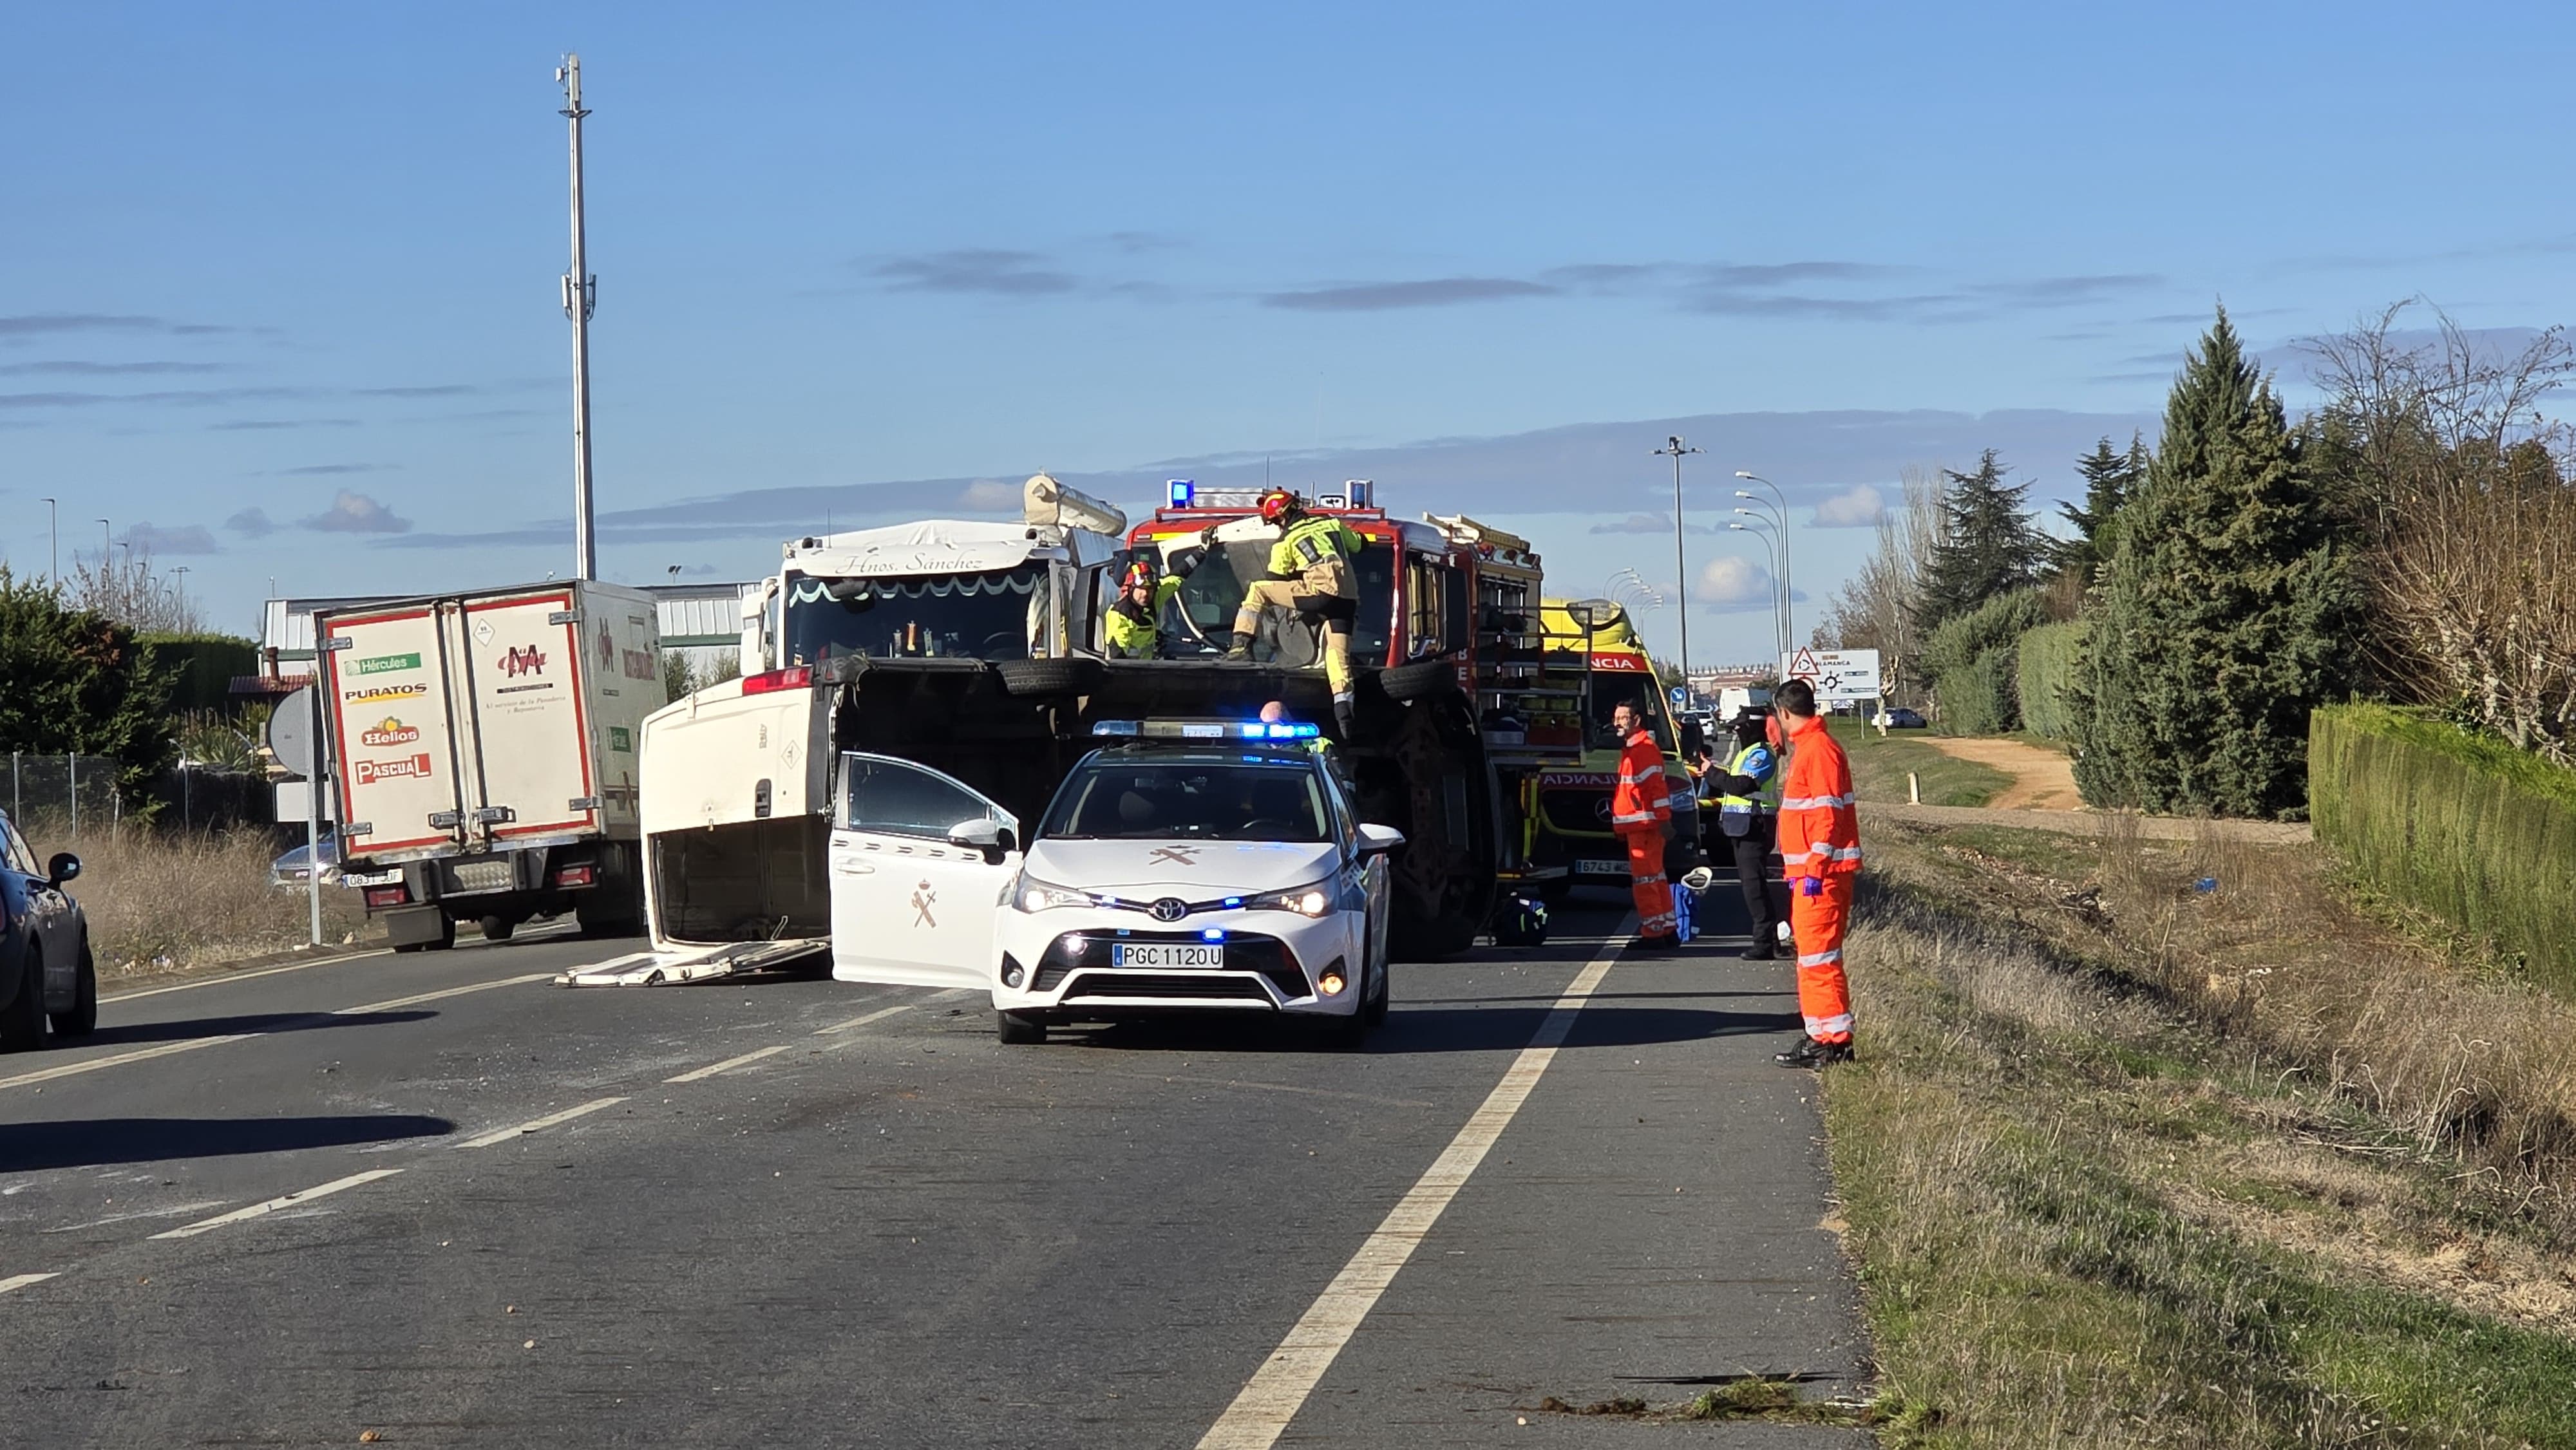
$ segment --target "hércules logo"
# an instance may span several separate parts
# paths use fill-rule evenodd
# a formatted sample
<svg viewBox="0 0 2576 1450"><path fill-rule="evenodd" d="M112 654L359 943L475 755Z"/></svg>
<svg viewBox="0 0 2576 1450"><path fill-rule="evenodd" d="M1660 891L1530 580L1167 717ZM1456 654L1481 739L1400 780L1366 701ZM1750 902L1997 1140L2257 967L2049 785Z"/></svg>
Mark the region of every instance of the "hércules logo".
<svg viewBox="0 0 2576 1450"><path fill-rule="evenodd" d="M399 719L389 716L360 733L361 744L372 747L385 747L412 743L420 739L420 731L403 723Z"/></svg>
<svg viewBox="0 0 2576 1450"><path fill-rule="evenodd" d="M376 657L361 658L355 661L353 673L361 676L398 670L419 669L422 663L422 656L415 652Z"/></svg>
<svg viewBox="0 0 2576 1450"><path fill-rule="evenodd" d="M381 761L362 760L355 762L356 784L365 785L384 780L403 778L429 778L433 772L429 754L422 753L407 757Z"/></svg>

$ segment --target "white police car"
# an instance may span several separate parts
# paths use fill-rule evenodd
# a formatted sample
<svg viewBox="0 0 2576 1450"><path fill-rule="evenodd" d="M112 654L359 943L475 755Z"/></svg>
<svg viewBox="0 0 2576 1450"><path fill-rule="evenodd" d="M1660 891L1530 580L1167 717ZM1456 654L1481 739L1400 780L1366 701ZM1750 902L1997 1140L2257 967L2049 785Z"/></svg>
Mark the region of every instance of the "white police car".
<svg viewBox="0 0 2576 1450"><path fill-rule="evenodd" d="M1386 1015L1389 863L1401 832L1359 822L1337 778L1313 747L1315 726L1203 721L1151 721L1097 726L1112 741L1081 760L1062 784L1022 853L1018 822L961 783L924 767L877 756L844 757L845 801L831 841L835 976L846 979L987 988L1005 1042L1041 1042L1049 1024L1173 1013L1233 1012L1318 1019L1353 1046Z"/></svg>

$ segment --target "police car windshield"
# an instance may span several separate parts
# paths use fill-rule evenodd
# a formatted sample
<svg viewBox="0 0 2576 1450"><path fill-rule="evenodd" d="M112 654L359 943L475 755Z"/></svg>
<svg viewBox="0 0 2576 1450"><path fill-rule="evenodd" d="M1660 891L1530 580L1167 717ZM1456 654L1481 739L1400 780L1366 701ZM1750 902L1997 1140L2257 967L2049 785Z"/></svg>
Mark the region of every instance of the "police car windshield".
<svg viewBox="0 0 2576 1450"><path fill-rule="evenodd" d="M1046 596L1043 565L989 573L922 577L817 579L798 575L789 581L784 610L783 641L788 664L813 664L853 655L875 658L948 657L991 660L1028 658L1028 641L1043 621Z"/></svg>
<svg viewBox="0 0 2576 1450"><path fill-rule="evenodd" d="M1325 806L1312 768L1296 762L1226 764L1122 759L1100 761L1077 771L1059 791L1040 828L1040 839L1187 839L1311 843L1327 841Z"/></svg>

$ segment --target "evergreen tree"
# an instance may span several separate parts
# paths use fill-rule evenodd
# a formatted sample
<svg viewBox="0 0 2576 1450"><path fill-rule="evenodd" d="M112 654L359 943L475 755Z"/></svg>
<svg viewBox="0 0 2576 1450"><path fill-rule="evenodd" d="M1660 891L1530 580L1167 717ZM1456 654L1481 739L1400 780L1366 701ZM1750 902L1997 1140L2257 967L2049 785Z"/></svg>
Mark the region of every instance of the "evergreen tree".
<svg viewBox="0 0 2576 1450"><path fill-rule="evenodd" d="M1946 533L1926 564L1916 611L1916 628L1926 635L1952 617L1978 607L1992 597L2031 585L2045 551L2043 540L2023 504L2028 486L2005 483L2009 469L1999 463L1995 450L1988 449L1973 475L1944 470L1946 484L1941 503Z"/></svg>
<svg viewBox="0 0 2576 1450"><path fill-rule="evenodd" d="M2080 747L2075 767L2079 787L2090 804L2243 816L2292 816L2305 810L2308 711L2345 691L2356 671L2357 595L2330 511L2278 398L2248 358L2222 309L2171 390L2160 442L2142 482L2114 516L2070 700Z"/></svg>
<svg viewBox="0 0 2576 1450"><path fill-rule="evenodd" d="M2076 467L2086 486L2082 504L2061 502L2059 508L2062 516L2075 528L2075 537L2058 543L2053 551L2055 565L2061 571L2075 575L2082 586L2089 586L2109 548L2104 533L2124 502L2134 493L2147 468L2147 455L2142 439L2135 434L2126 453L2115 451L2108 436L2101 438L2093 452L2077 459Z"/></svg>
<svg viewBox="0 0 2576 1450"><path fill-rule="evenodd" d="M129 625L69 604L53 586L19 580L0 564L0 677L10 684L0 695L0 748L39 754L81 753L114 757L121 765L120 787L130 798L175 757L174 722L168 708L176 671L156 661L151 646L138 643Z"/></svg>

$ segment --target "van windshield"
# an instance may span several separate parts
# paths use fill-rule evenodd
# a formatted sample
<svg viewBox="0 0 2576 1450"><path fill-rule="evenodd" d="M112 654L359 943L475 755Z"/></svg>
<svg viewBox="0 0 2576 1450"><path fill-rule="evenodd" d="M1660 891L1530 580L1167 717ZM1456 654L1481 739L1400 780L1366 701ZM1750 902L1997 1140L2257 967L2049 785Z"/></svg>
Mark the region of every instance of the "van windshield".
<svg viewBox="0 0 2576 1450"><path fill-rule="evenodd" d="M785 595L783 647L789 664L817 664L836 657L1017 659L1030 657L1030 639L1042 636L1047 596L1044 564L988 573L918 577L824 579L793 576Z"/></svg>

